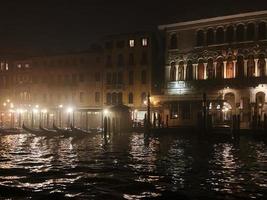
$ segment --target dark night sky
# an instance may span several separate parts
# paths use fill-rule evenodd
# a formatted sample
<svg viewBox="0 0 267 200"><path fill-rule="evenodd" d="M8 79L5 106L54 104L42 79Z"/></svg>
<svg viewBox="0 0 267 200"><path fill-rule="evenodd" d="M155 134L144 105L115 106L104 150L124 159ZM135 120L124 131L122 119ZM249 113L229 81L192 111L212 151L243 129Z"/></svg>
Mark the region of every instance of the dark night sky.
<svg viewBox="0 0 267 200"><path fill-rule="evenodd" d="M136 31L151 30L155 29L156 25L206 17L212 17L249 11L254 11L267 9L267 0L175 0L157 0L151 1L141 0L94 0L52 1L32 1L10 1L0 4L0 50L2 54L6 52L28 53L33 52L45 52L79 50L87 50L92 42L107 34Z"/></svg>

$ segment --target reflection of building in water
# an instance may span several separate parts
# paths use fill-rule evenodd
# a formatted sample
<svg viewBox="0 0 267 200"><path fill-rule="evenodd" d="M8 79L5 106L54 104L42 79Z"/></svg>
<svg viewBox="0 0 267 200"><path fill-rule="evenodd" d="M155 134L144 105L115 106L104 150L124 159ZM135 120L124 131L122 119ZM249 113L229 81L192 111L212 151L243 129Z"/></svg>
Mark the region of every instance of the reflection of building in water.
<svg viewBox="0 0 267 200"><path fill-rule="evenodd" d="M209 112L212 113L214 120L218 122L228 121L233 114L241 114L241 118L242 126L249 126L251 121L252 115L260 115L262 121L263 116L267 111L266 100L267 84L267 69L266 65L267 59L267 11L256 12L191 21L158 26L165 36L166 43L165 88L165 96L156 97L164 106L163 110L165 121L168 116L170 126L181 125L191 125L196 124L197 118L197 114L201 109L202 106L201 102L203 93L206 92L209 105Z"/></svg>

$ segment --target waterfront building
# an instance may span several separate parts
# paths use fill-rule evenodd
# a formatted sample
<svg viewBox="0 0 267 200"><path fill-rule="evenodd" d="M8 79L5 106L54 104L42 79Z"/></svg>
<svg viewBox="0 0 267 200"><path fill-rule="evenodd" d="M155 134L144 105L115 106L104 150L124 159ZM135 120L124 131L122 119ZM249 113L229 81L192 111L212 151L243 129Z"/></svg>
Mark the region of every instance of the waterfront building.
<svg viewBox="0 0 267 200"><path fill-rule="evenodd" d="M202 109L202 101L204 92L207 96L207 103L208 111L213 117L213 123L230 123L232 114L240 114L241 118L241 127L246 128L251 127L253 117L257 119L260 124L267 112L266 96L267 88L267 11L260 11L198 20L192 21L181 22L173 24L162 25L158 27L164 36L166 42L165 49L165 78L164 95L152 97L162 104L161 108L165 123L168 121L168 126L197 125L198 114Z"/></svg>
<svg viewBox="0 0 267 200"><path fill-rule="evenodd" d="M160 51L160 43L155 33L141 32L137 33L111 35L104 38L103 46L104 70L103 74L104 80L103 94L104 98L104 107L107 109L115 105L126 105L132 110L132 119L136 122L143 122L147 108L147 98L148 94L158 94L160 91L161 82L163 78L161 79L160 67L161 62Z"/></svg>

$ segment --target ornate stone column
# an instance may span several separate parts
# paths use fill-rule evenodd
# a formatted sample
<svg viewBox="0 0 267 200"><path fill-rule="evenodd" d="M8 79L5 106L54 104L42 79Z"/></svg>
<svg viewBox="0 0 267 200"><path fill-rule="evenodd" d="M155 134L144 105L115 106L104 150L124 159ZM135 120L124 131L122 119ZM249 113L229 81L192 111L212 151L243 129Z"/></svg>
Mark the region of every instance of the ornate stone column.
<svg viewBox="0 0 267 200"><path fill-rule="evenodd" d="M215 70L214 71L214 78L218 78L216 77L217 71L217 62L215 62L217 61L213 62L213 66Z"/></svg>
<svg viewBox="0 0 267 200"><path fill-rule="evenodd" d="M233 78L236 78L237 77L236 72L237 71L236 68L236 62L238 61L234 60L233 61Z"/></svg>
<svg viewBox="0 0 267 200"><path fill-rule="evenodd" d="M226 73L226 69L227 61L223 61L223 73L224 71L223 77L224 79L227 78Z"/></svg>
<svg viewBox="0 0 267 200"><path fill-rule="evenodd" d="M204 65L204 80L208 79L207 78L207 63L203 63Z"/></svg>
<svg viewBox="0 0 267 200"><path fill-rule="evenodd" d="M265 58L265 76L267 76L267 58Z"/></svg>
<svg viewBox="0 0 267 200"><path fill-rule="evenodd" d="M185 62L184 67L184 80L186 80L187 72L187 64Z"/></svg>
<svg viewBox="0 0 267 200"><path fill-rule="evenodd" d="M196 80L197 80L197 76L198 78L197 73L197 64L193 64L193 79Z"/></svg>
<svg viewBox="0 0 267 200"><path fill-rule="evenodd" d="M254 59L255 65L255 77L258 77L259 76L259 72L258 74L259 71L258 66L258 59Z"/></svg>

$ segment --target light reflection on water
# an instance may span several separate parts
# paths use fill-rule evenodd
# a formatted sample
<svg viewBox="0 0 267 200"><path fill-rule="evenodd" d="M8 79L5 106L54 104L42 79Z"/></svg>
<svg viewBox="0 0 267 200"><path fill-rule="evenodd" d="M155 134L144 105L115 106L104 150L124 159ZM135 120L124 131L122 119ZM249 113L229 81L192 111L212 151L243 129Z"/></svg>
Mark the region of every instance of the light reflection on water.
<svg viewBox="0 0 267 200"><path fill-rule="evenodd" d="M191 138L171 135L164 135L156 137L146 137L142 134L132 133L130 134L112 135L104 139L102 135L93 135L80 138L48 137L36 137L27 134L15 135L6 135L0 136L0 197L12 198L45 197L85 199L142 199L146 198L157 199L173 199L178 197L185 199L209 198L214 199L264 199L267 195L267 146L264 142L252 138L242 137L237 144L231 141L213 140L199 140L195 137Z"/></svg>

